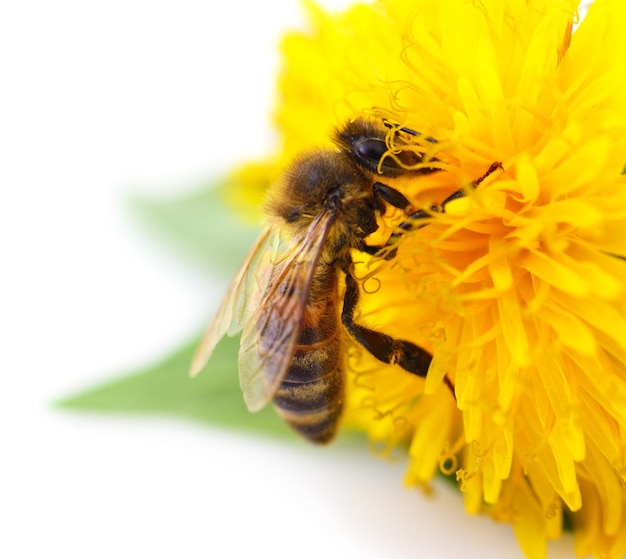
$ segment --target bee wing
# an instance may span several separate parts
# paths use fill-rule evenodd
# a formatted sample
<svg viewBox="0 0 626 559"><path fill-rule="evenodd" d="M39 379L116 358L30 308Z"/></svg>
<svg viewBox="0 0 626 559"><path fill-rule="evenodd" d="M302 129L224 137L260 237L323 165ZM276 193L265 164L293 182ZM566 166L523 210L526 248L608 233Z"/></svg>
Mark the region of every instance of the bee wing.
<svg viewBox="0 0 626 559"><path fill-rule="evenodd" d="M311 283L327 236L336 216L335 212L327 211L319 214L302 237L289 245L283 253L283 257L273 267L269 286L257 311L244 328L240 345L239 358L240 381L246 403L250 411L258 411L273 398L280 386L291 364L301 328L310 290Z"/></svg>
<svg viewBox="0 0 626 559"><path fill-rule="evenodd" d="M202 338L191 363L190 372L191 376L196 376L209 360L216 345L225 334L232 336L241 330L259 306L263 293L267 287L272 268L270 263L278 246L278 234L267 226L261 234L232 281L225 297L219 309L215 318Z"/></svg>

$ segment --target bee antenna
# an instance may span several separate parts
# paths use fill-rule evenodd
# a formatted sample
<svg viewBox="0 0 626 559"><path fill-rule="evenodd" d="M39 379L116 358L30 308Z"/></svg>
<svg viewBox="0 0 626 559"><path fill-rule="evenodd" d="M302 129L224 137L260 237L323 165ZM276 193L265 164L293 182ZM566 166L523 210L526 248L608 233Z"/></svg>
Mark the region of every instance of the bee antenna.
<svg viewBox="0 0 626 559"><path fill-rule="evenodd" d="M395 129L413 136L422 136L422 133L414 130L407 127L402 127L398 128L397 125L386 119L383 119L383 123L386 128L391 129ZM436 139L432 137L426 137L425 139L429 142L433 143L437 143Z"/></svg>

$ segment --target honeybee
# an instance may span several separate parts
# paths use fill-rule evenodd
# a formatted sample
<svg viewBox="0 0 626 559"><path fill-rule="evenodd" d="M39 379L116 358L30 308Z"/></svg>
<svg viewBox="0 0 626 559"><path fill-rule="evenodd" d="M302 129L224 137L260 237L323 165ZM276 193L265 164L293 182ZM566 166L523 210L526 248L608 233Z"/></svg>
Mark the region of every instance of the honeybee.
<svg viewBox="0 0 626 559"><path fill-rule="evenodd" d="M279 415L296 431L312 442L327 443L335 434L343 407L344 387L342 327L378 360L398 365L410 373L425 377L431 362L432 354L410 342L397 339L355 323L354 316L360 293L358 284L352 273L352 249L374 254L383 247L366 245L365 238L378 229L377 216L384 214L387 204L405 211L408 217L401 227L406 230L420 227L419 220L431 214L422 210L414 211L404 194L380 181L406 174L428 174L438 169L437 162L414 150L396 150L393 157L389 157L388 135L393 133L395 143L408 136L420 136L416 131L358 119L349 123L335 134L336 149L317 150L302 156L293 163L270 194L266 207L267 225L236 275L214 320L201 341L191 365L191 374L196 375L209 360L215 346L224 334L231 336L242 330L238 362L241 388L249 411L257 411L272 401ZM458 190L432 211L444 211L446 202L464 194ZM343 302L340 297L339 283L345 282Z"/></svg>

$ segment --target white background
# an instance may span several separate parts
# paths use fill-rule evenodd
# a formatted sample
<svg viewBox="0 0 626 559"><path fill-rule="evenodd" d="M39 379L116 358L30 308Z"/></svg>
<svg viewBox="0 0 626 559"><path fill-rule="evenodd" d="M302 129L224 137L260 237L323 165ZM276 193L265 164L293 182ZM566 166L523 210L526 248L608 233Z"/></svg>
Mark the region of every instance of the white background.
<svg viewBox="0 0 626 559"><path fill-rule="evenodd" d="M173 420L72 414L53 410L51 402L121 372L142 366L176 348L207 321L226 285L184 265L135 224L124 203L130 193L171 194L191 189L247 159L271 152L272 137L269 117L277 60L276 47L281 30L303 23L297 0L221 2L218 9L206 1L110 0L106 2L39 1L5 2L0 10L0 237L2 260L0 303L2 375L0 423L0 556L8 558L196 558L248 556L378 558L446 557L521 558L512 530L482 517L466 517L458 494L439 484L434 499L402 487L402 468L360 451L339 446L321 450L299 443L282 443ZM551 546L551 557L573 557L571 538ZM244 124L246 143L242 142L233 120Z"/></svg>

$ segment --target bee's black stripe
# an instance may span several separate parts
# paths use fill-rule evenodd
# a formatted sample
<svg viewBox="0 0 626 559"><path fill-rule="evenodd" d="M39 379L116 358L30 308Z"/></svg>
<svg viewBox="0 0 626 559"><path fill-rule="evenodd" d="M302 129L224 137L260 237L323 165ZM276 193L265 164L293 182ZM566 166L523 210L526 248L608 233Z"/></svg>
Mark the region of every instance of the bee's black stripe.
<svg viewBox="0 0 626 559"><path fill-rule="evenodd" d="M341 381L338 381L336 377L341 377L341 369L337 366L329 374L326 370L326 376L314 381L297 383L293 382L283 382L274 399L274 403L282 409L299 414L305 414L309 411L316 411L329 406L337 399L341 399L343 387Z"/></svg>
<svg viewBox="0 0 626 559"><path fill-rule="evenodd" d="M323 326L325 327L315 326L304 326L302 328L297 346L306 350L307 347L329 343L338 336L338 322L335 318L336 308L331 308L332 314L329 318L332 320L325 320ZM332 325L332 329L328 327Z"/></svg>
<svg viewBox="0 0 626 559"><path fill-rule="evenodd" d="M327 407L321 410L304 414L296 414L283 410L278 410L280 416L296 431L310 440L317 443L325 443L331 440L334 436L337 430L338 424L342 409L342 403L338 402L331 407Z"/></svg>

